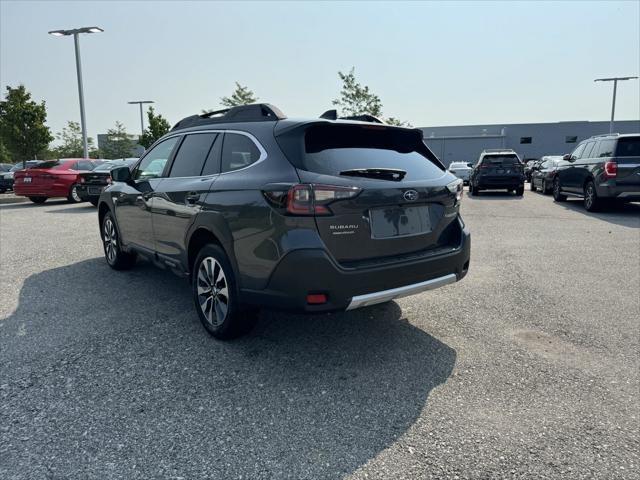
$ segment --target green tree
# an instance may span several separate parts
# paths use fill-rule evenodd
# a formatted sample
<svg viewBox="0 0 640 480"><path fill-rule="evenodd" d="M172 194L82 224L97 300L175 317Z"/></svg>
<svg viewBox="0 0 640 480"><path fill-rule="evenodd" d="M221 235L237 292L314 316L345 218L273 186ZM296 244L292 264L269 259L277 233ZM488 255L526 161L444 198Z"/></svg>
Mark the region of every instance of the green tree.
<svg viewBox="0 0 640 480"><path fill-rule="evenodd" d="M44 100L39 104L31 99L31 95L22 84L15 88L7 86L4 100L0 102L0 138L14 162L35 158L40 152L44 151L53 139L49 128L45 125L47 113Z"/></svg>
<svg viewBox="0 0 640 480"><path fill-rule="evenodd" d="M354 67L347 73L338 71L338 75L343 84L339 98L332 101L332 104L339 107L341 116L354 116L368 114L379 118L391 125L404 126L411 126L407 123L391 116L386 121L383 117L383 109L382 102L379 96L373 93L368 86L363 85L356 80Z"/></svg>
<svg viewBox="0 0 640 480"><path fill-rule="evenodd" d="M6 147L5 146L1 138L0 139L0 163L12 163L12 159L10 153Z"/></svg>
<svg viewBox="0 0 640 480"><path fill-rule="evenodd" d="M148 128L143 133L138 143L146 149L150 147L154 142L168 132L171 127L168 121L160 114L155 114L154 107L149 107L147 114L148 118Z"/></svg>
<svg viewBox="0 0 640 480"><path fill-rule="evenodd" d="M235 82L236 87L234 91L230 97L221 97L221 104L226 107L231 107L256 103L258 99L253 92L246 87L241 85L237 82Z"/></svg>
<svg viewBox="0 0 640 480"><path fill-rule="evenodd" d="M82 132L79 122L68 121L67 126L63 128L61 133L56 134L57 140L62 143L58 146L51 150L57 158L81 158L84 154ZM88 137L88 146L91 153L95 152L93 138Z"/></svg>
<svg viewBox="0 0 640 480"><path fill-rule="evenodd" d="M332 104L339 107L343 116L351 116L367 114L378 117L382 117L382 103L379 97L370 91L368 86L362 85L356 81L355 74L355 68L353 67L348 73L338 72L338 76L343 83L339 98L334 100Z"/></svg>
<svg viewBox="0 0 640 480"><path fill-rule="evenodd" d="M105 158L112 159L124 158L131 157L136 144L131 135L128 134L123 124L118 121L116 121L114 128L107 131L107 137L102 147L101 153L103 154Z"/></svg>

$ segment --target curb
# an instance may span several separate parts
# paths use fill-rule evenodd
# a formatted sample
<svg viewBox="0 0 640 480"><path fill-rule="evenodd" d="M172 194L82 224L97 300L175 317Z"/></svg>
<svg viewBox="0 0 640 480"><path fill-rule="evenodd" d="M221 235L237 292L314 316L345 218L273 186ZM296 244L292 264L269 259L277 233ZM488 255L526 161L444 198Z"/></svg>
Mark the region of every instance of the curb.
<svg viewBox="0 0 640 480"><path fill-rule="evenodd" d="M0 205L3 204L10 204L26 202L28 199L25 197L18 197L14 195L0 195Z"/></svg>

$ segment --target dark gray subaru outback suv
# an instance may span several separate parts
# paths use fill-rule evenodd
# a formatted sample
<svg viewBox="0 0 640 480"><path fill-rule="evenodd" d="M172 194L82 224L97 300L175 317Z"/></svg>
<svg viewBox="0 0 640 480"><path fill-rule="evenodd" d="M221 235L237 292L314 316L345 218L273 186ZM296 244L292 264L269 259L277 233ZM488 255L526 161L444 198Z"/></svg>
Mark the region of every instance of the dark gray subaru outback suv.
<svg viewBox="0 0 640 480"><path fill-rule="evenodd" d="M116 270L132 267L138 254L191 280L196 309L205 328L217 338L230 338L246 332L254 324L258 307L282 308L310 312L354 309L435 288L463 279L469 267L470 236L459 214L463 182L449 173L423 142L421 130L377 124L371 116L337 120L332 110L319 119L289 120L276 108L267 104L256 104L185 118L150 148L131 171L126 167L111 171L114 183L99 197L99 221L107 263Z"/></svg>

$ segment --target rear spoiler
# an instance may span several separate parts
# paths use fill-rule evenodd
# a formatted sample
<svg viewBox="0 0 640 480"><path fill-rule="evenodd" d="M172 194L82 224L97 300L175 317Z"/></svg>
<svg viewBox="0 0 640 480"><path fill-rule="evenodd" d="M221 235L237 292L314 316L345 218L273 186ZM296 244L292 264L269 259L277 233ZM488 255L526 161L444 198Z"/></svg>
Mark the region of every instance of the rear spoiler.
<svg viewBox="0 0 640 480"><path fill-rule="evenodd" d="M330 120L350 120L367 122L384 124L386 123L379 118L369 114L365 114L349 116L338 117L337 110L333 108L332 110L328 110L322 114L319 118Z"/></svg>

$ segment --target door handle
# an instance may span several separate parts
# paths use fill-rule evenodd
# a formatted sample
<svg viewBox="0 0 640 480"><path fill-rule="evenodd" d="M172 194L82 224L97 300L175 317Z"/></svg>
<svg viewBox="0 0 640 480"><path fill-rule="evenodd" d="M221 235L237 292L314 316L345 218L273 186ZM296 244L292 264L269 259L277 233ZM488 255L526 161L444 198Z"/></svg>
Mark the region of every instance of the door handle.
<svg viewBox="0 0 640 480"><path fill-rule="evenodd" d="M185 198L187 204L192 204L196 203L200 198L200 194L199 194L196 192L188 192Z"/></svg>

